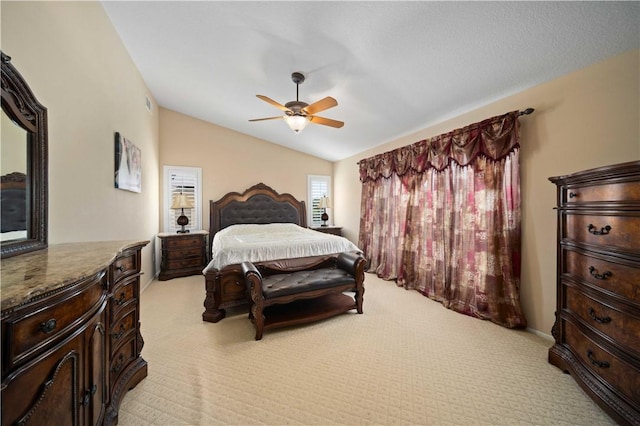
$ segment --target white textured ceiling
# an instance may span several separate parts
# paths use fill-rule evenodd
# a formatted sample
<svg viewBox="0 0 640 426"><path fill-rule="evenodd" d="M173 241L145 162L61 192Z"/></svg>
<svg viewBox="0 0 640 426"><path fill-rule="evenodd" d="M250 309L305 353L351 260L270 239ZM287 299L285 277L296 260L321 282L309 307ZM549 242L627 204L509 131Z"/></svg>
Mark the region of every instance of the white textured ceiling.
<svg viewBox="0 0 640 426"><path fill-rule="evenodd" d="M150 90L160 106L334 162L360 152L631 49L640 49L640 2L409 2L357 1L234 2L106 1L102 4ZM296 70L306 75L306 81L300 85L300 100L310 104L327 96L335 97L339 105L316 115L346 122L342 129L311 124L297 135L281 120L252 122L248 119L282 115L279 110L254 96L261 93L282 104L296 99L296 88L290 77Z"/></svg>

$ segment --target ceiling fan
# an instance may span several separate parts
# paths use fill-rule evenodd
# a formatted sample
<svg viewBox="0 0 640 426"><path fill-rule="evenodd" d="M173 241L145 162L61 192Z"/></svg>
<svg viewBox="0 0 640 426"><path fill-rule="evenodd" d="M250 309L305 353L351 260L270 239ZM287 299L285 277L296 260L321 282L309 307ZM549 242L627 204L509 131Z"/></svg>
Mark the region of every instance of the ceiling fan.
<svg viewBox="0 0 640 426"><path fill-rule="evenodd" d="M254 119L248 121L260 121L278 119L284 119L292 130L297 133L304 129L309 122L316 124L324 125L336 128L341 128L344 124L343 122L313 115L320 112L339 105L333 97L326 97L310 105L304 102L299 101L298 96L299 85L305 80L305 76L299 72L294 72L291 77L296 86L296 100L288 102L283 105L263 95L256 95L257 97L283 111L286 115L282 116Z"/></svg>

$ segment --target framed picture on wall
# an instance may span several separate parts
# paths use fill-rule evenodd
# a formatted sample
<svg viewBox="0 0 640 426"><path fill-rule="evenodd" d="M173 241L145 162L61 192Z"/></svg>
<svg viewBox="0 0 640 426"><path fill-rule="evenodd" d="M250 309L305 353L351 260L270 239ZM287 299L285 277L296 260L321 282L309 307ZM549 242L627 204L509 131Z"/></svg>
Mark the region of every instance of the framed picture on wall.
<svg viewBox="0 0 640 426"><path fill-rule="evenodd" d="M129 140L116 132L115 137L115 188L141 193L141 150Z"/></svg>

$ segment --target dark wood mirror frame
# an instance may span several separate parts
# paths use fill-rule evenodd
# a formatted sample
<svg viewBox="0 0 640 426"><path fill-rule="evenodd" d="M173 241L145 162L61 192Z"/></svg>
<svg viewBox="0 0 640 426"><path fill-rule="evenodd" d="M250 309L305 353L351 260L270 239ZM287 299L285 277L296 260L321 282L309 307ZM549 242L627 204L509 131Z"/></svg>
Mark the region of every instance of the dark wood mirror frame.
<svg viewBox="0 0 640 426"><path fill-rule="evenodd" d="M27 238L0 242L0 257L5 258L28 252L43 249L47 247L48 180L47 111L36 99L27 83L11 63L11 57L0 51L1 57L1 88L2 110L17 124L27 132L26 148L27 162L26 184L27 194L26 204L27 224Z"/></svg>

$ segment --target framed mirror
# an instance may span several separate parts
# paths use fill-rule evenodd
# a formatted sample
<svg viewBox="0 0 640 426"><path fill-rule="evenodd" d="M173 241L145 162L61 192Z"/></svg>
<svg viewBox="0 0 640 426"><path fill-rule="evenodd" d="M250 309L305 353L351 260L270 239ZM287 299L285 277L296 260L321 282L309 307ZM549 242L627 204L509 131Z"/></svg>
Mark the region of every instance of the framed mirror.
<svg viewBox="0 0 640 426"><path fill-rule="evenodd" d="M11 58L1 51L1 93L2 103L0 159L0 228L0 257L5 258L47 247L47 200L48 194L47 115L46 108L39 103L24 79L11 63Z"/></svg>

